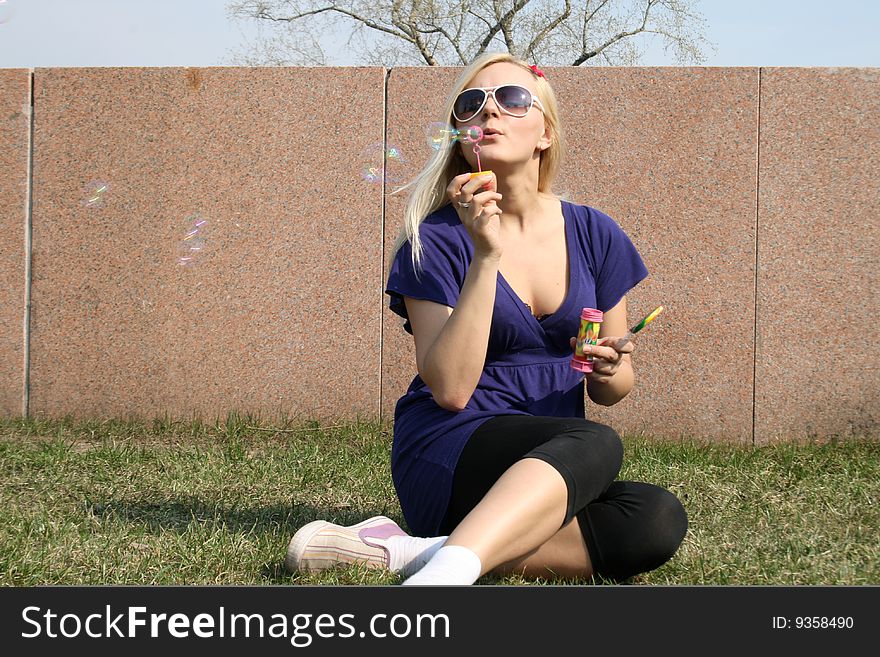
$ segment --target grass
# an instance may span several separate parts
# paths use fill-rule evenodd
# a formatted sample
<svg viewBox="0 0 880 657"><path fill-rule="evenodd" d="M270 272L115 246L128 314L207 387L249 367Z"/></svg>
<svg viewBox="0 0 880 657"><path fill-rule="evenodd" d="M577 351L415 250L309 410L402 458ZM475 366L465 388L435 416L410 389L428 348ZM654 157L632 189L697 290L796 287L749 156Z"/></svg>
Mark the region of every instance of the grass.
<svg viewBox="0 0 880 657"><path fill-rule="evenodd" d="M395 584L396 575L354 566L311 575L289 575L282 565L287 542L296 528L318 517L347 525L381 512L405 526L389 475L391 427L367 420L330 425L281 419L268 426L257 418L233 414L214 424L160 420L152 422L0 419L0 585L194 584L255 585L300 584ZM671 562L630 582L645 585L880 585L880 442L875 437L832 444L783 444L757 448L625 438L625 462L620 478L643 480L667 487L681 498L689 514L690 531ZM486 576L480 584L561 584L570 582Z"/></svg>

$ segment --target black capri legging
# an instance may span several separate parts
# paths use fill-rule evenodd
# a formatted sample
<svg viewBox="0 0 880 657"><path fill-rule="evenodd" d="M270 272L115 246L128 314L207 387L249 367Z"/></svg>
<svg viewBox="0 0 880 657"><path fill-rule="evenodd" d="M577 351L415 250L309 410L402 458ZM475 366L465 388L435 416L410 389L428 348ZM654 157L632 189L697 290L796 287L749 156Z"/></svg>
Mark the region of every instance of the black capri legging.
<svg viewBox="0 0 880 657"><path fill-rule="evenodd" d="M683 540L688 525L686 512L677 497L665 489L646 483L615 480L622 462L623 449L619 436L610 427L584 419L518 415L504 415L486 421L471 436L461 455L455 470L451 500L441 530L448 535L481 500L495 482L509 467L522 458L538 458L548 463L560 472L568 488L568 501L564 524L576 518L585 541L595 573L605 578L621 581L639 573L655 569L671 558Z"/></svg>

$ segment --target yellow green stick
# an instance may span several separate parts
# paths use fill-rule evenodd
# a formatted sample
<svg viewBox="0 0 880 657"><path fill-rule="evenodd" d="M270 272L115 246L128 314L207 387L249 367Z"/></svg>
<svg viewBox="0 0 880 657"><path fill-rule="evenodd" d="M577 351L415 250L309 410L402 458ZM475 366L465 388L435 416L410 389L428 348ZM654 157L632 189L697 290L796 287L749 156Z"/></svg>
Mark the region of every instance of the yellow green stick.
<svg viewBox="0 0 880 657"><path fill-rule="evenodd" d="M656 318L663 310L663 306L659 306L630 329L626 335L618 341L617 348L621 348L634 337L635 334L644 328Z"/></svg>

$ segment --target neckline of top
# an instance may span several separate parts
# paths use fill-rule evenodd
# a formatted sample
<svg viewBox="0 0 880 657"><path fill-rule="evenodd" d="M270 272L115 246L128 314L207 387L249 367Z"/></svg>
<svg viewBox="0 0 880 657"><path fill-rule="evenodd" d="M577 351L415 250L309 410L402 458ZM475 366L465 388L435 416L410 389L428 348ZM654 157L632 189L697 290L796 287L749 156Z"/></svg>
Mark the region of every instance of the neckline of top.
<svg viewBox="0 0 880 657"><path fill-rule="evenodd" d="M576 295L576 286L579 279L578 260L574 251L574 238L573 219L571 215L571 204L560 198L563 219L566 245L566 254L568 261L568 277L566 294L558 308L552 313L540 320L532 314L530 306L523 301L504 277L502 273L498 271L498 282L512 298L526 319L533 327L538 329L542 334L546 332L546 327L553 324L560 317L565 317L564 311Z"/></svg>

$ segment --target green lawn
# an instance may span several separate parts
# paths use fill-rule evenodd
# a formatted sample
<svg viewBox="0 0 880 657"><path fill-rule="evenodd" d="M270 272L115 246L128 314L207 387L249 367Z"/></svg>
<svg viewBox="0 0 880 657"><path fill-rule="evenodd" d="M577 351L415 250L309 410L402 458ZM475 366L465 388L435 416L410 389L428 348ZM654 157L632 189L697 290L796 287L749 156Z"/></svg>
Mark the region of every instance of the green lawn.
<svg viewBox="0 0 880 657"><path fill-rule="evenodd" d="M233 415L220 423L89 421L0 419L0 585L83 584L394 584L399 579L391 574L355 567L306 576L286 574L282 564L287 543L296 528L317 518L348 524L382 512L404 525L389 473L390 426L367 421L322 425L316 422L266 421ZM633 584L692 585L880 585L880 442L876 437L824 445L781 445L751 448L624 438L626 453L620 478L643 480L667 487L679 496L689 513L690 529L678 554L662 568L634 578ZM534 583L515 577L487 577L479 583L506 584Z"/></svg>

